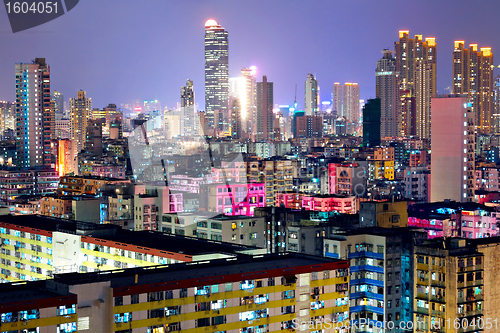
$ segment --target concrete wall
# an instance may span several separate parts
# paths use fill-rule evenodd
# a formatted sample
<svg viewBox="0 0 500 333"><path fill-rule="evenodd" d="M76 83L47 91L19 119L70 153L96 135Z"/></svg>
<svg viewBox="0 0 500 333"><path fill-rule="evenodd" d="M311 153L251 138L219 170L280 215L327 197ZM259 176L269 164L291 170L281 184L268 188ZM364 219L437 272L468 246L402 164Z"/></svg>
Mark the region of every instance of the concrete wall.
<svg viewBox="0 0 500 333"><path fill-rule="evenodd" d="M431 201L436 202L448 199L454 200L459 202L464 201L464 197L466 180L464 178L468 171L463 169L467 164L467 152L463 150L467 148L468 128L467 121L472 117L472 113L467 111L467 100L464 98L432 98L431 144Z"/></svg>
<svg viewBox="0 0 500 333"><path fill-rule="evenodd" d="M68 288L71 293L77 294L78 301L77 310L79 321L84 321L85 316L89 318L89 330L78 330L82 332L103 333L113 332L113 326L114 322L113 309L114 304L112 294L112 289L109 281L89 284L72 285Z"/></svg>

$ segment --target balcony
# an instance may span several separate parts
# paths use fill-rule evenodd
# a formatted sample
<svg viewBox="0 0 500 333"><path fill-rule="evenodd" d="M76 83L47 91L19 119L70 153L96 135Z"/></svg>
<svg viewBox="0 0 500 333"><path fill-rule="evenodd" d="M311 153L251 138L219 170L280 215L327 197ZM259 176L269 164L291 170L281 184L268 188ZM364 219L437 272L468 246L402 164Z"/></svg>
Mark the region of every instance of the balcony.
<svg viewBox="0 0 500 333"><path fill-rule="evenodd" d="M466 317L468 317L482 315L483 311L482 309L475 309L477 310L468 311L465 313Z"/></svg>
<svg viewBox="0 0 500 333"><path fill-rule="evenodd" d="M429 315L429 310L425 308L420 307L416 307L416 311L414 311L418 314L427 315Z"/></svg>
<svg viewBox="0 0 500 333"><path fill-rule="evenodd" d="M430 283L431 286L444 288L446 287L446 283L443 281L431 280Z"/></svg>
<svg viewBox="0 0 500 333"><path fill-rule="evenodd" d="M457 288L463 288L470 287L479 286L483 285L483 280L481 279L472 281L457 282Z"/></svg>
<svg viewBox="0 0 500 333"><path fill-rule="evenodd" d="M466 303L470 302L481 301L484 299L482 294L477 294L479 295L465 296L461 297L457 297L457 303Z"/></svg>
<svg viewBox="0 0 500 333"><path fill-rule="evenodd" d="M437 317L443 317L445 316L445 312L438 310L431 310L431 315Z"/></svg>
<svg viewBox="0 0 500 333"><path fill-rule="evenodd" d="M446 303L445 297L438 295L431 295L431 296L430 300L434 302L443 303L443 304Z"/></svg>

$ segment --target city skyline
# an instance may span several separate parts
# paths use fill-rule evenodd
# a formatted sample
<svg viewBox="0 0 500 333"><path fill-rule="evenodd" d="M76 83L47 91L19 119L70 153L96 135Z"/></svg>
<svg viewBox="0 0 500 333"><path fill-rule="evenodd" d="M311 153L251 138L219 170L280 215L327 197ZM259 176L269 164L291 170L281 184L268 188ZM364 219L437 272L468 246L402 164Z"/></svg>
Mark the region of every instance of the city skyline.
<svg viewBox="0 0 500 333"><path fill-rule="evenodd" d="M464 40L496 50L500 48L494 36L494 24L465 27L452 32L446 28L454 20L466 15L460 6L451 6L447 3L433 4L434 11L427 13L426 24L422 24L417 11L414 17L399 17L397 13L403 12L411 6L400 4L389 11L397 18L389 24L383 24L380 17L369 15L375 5L365 1L361 6L326 2L311 4L305 2L287 6L282 2L276 1L261 12L258 0L248 5L248 15L234 15L237 5L223 1L212 4L200 3L187 15L187 5L177 4L150 6L137 11L137 2L126 1L120 9L125 15L134 12L133 19L145 25L136 31L121 21L104 26L100 23L84 29L77 28L85 25L79 21L91 15L98 20L117 8L108 4L100 5L100 10L90 1L80 5L78 9L46 25L16 34L2 33L5 49L13 50L6 53L0 69L0 77L12 77L12 64L22 62L29 62L36 57L45 57L52 68L51 87L69 97L82 88L92 98L96 107L103 107L110 103L129 103L131 99L146 100L157 99L171 109L179 102L178 91L188 78L193 80L199 101L203 101L203 26L207 19L214 19L231 34L229 77L239 76L240 69L254 65L258 68L257 76L266 75L275 82L275 104L293 104L295 84L301 86L309 71L317 78L321 91L321 101L330 100L333 83L359 82L362 100L375 97L373 73L383 48L392 49L399 30L435 37L438 47L438 77L437 92L441 94L453 84L451 58L454 40ZM0 83L0 100L13 100L15 96L10 80L2 79ZM496 22L488 18L495 10L490 4L475 4L472 13L481 12L483 22ZM75 42L82 39L88 42L88 53L77 54L70 50ZM172 34L180 20L176 15L188 22L189 27L182 36ZM316 36L306 48L299 48L300 41L314 30ZM120 69L134 59L142 59L130 73ZM377 38L365 32L370 25L375 28ZM298 93L299 108L303 109L303 98L301 88ZM7 21L2 19L1 31L8 31ZM163 32L151 38L147 32L157 30ZM303 28L309 22L314 22L314 28ZM353 56L347 57L345 49ZM418 7L426 8L425 3ZM307 49L317 50L310 53Z"/></svg>

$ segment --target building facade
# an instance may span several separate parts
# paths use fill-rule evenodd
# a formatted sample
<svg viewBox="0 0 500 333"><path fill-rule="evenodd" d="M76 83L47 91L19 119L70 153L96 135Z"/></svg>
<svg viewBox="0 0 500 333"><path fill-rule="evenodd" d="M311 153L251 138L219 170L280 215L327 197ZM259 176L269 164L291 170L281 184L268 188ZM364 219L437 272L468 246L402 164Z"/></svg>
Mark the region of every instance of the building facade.
<svg viewBox="0 0 500 333"><path fill-rule="evenodd" d="M46 63L44 58L36 58L31 64L21 63L15 65L16 87L16 136L17 158L17 166L22 168L47 167L51 167L53 163L50 149L51 139L55 138L55 119L53 106L51 106L50 83L50 68Z"/></svg>
<svg viewBox="0 0 500 333"><path fill-rule="evenodd" d="M214 20L208 20L205 24L205 112L208 117L210 126L216 126L220 130L225 130L224 125L228 126L227 119L225 124L223 119L217 124L215 124L215 113L221 113L227 117L229 98L229 82L228 59L228 32L223 28Z"/></svg>
<svg viewBox="0 0 500 333"><path fill-rule="evenodd" d="M462 97L433 98L432 140L431 169L431 202L442 201L446 199L451 199L459 202L472 201L474 196L475 180L475 138L474 113L469 106L466 98Z"/></svg>

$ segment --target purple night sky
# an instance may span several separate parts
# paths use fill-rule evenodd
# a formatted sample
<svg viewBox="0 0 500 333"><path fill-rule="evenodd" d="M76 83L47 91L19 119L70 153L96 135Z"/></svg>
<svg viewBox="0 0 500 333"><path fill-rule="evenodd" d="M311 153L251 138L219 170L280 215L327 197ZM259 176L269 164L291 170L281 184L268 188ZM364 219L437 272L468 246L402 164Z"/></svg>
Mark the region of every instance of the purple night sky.
<svg viewBox="0 0 500 333"><path fill-rule="evenodd" d="M118 104L147 99L159 99L164 106L173 107L180 101L180 88L188 78L194 81L196 103L204 110L204 22L211 17L229 32L229 55L230 77L238 76L241 68L256 65L259 81L264 74L274 83L274 104L293 104L295 83L299 108L304 106L304 82L309 71L317 77L321 90L321 100L330 100L333 82L359 82L362 99L373 98L375 94L375 68L383 47L392 49L400 30L410 30L410 36L436 37L438 64L438 93L445 93L445 88L452 85L452 53L454 40L465 40L466 45L476 42L479 47L491 46L496 59L500 59L499 19L500 1L430 0L413 1L333 0L244 0L208 1L196 0L184 1L162 0L82 0L73 10L59 18L36 28L15 34L11 32L5 9L0 9L0 100L15 100L14 63L29 62L36 57L44 57L51 68L51 91L58 90L64 94L66 101L82 88L93 101L93 107L101 108L110 103Z"/></svg>

